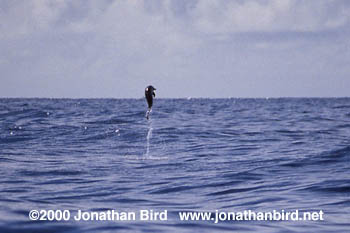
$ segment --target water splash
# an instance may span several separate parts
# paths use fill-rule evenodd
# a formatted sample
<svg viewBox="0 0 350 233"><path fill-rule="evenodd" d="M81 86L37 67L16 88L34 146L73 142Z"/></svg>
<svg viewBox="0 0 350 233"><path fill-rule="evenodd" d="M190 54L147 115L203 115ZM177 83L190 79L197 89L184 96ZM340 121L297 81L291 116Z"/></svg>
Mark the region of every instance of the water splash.
<svg viewBox="0 0 350 233"><path fill-rule="evenodd" d="M147 120L149 120L149 116L152 110L153 109L149 108L146 113L146 115L145 115Z"/></svg>
<svg viewBox="0 0 350 233"><path fill-rule="evenodd" d="M149 120L148 123L148 130L147 137L146 152L145 157L149 157L149 156L150 140L152 136L152 132L153 128L152 124L152 120Z"/></svg>

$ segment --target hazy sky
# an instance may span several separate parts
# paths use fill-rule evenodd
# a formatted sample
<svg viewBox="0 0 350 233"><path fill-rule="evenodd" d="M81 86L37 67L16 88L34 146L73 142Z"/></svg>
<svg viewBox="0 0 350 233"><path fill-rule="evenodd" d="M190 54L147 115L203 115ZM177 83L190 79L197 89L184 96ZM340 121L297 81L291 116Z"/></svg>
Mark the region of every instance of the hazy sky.
<svg viewBox="0 0 350 233"><path fill-rule="evenodd" d="M143 96L145 85L152 84L157 88L157 97L247 97L314 96L326 97L331 96L350 96L350 1L346 0L165 0L121 0L117 1L95 0L0 0L0 97L97 97L138 98Z"/></svg>

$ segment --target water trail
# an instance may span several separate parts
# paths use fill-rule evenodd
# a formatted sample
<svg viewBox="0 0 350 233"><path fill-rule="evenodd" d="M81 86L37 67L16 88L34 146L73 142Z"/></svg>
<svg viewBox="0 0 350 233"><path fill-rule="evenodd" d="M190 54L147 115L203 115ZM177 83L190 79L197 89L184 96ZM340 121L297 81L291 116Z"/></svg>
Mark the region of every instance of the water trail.
<svg viewBox="0 0 350 233"><path fill-rule="evenodd" d="M149 108L146 113L146 117L148 121L149 120L149 116L152 110L153 109Z"/></svg>
<svg viewBox="0 0 350 233"><path fill-rule="evenodd" d="M145 157L149 157L149 156L150 140L152 136L152 131L153 129L152 124L152 120L149 120L148 123L148 127L147 140L147 144Z"/></svg>

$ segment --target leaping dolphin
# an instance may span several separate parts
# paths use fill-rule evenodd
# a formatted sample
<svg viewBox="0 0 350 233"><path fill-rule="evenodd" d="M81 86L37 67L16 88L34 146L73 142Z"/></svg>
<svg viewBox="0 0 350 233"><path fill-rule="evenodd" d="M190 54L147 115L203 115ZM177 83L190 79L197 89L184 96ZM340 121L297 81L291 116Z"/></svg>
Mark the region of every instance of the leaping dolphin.
<svg viewBox="0 0 350 233"><path fill-rule="evenodd" d="M152 110L153 101L153 97L155 97L156 96L154 91L157 89L155 88L151 85L150 85L145 88L145 97L147 101L148 105L148 111L146 113L146 118L149 119L149 115Z"/></svg>

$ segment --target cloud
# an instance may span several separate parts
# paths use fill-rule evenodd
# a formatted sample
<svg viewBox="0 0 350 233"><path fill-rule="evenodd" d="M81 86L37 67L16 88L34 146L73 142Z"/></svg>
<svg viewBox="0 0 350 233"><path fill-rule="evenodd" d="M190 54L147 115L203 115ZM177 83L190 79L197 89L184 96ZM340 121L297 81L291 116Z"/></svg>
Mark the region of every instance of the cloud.
<svg viewBox="0 0 350 233"><path fill-rule="evenodd" d="M350 24L350 3L343 0L318 1L314 0L271 0L263 1L251 0L213 1L209 0L187 1L166 0L162 1L147 0L111 1L77 1L57 0L53 1L43 0L33 0L31 1L2 1L1 6L1 30L8 32L7 35L23 35L40 31L53 30L71 30L75 32L84 32L97 30L97 32L104 30L116 33L131 32L135 34L140 33L150 34L157 28L169 33L178 30L182 32L203 33L207 34L262 31L320 31L344 27Z"/></svg>
<svg viewBox="0 0 350 233"><path fill-rule="evenodd" d="M194 20L195 27L200 31L208 34L215 33L226 33L263 31L267 32L276 31L294 31L311 32L328 30L345 26L349 24L350 14L349 16L350 8L348 3L337 1L302 1L282 0L260 1L216 1L204 0L199 2L193 10Z"/></svg>
<svg viewBox="0 0 350 233"><path fill-rule="evenodd" d="M96 1L78 1L58 0L54 1L42 0L34 0L30 1L8 1L2 2L0 18L0 38L9 41L34 38L62 37L86 37L90 48L84 48L90 50L98 50L106 56L113 56L115 51L129 57L150 55L165 56L195 52L209 41L216 40L220 43L235 40L240 36L244 38L263 39L256 42L256 48L265 47L261 44L268 44L265 37L280 47L276 41L281 42L279 33L289 34L284 42L304 35L300 33L317 33L338 30L348 31L347 27L350 21L350 4L345 1L322 1L310 0L306 1L284 0L270 0L264 1L250 0L216 1L206 0L190 1L168 0L161 1L149 0L110 1L106 0ZM247 32L249 36L244 36Z"/></svg>
<svg viewBox="0 0 350 233"><path fill-rule="evenodd" d="M273 79L265 75L278 77L292 67L296 70L303 68L303 62L313 62L303 76L320 72L319 65L327 68L323 73L331 73L332 69L340 70L342 78L348 71L343 65L345 60L350 57L347 49L349 45L350 3L344 0L319 1L315 0L224 0L220 1L202 0L128 0L124 1L96 0L30 0L26 1L2 0L0 6L0 68L5 74L1 85L5 90L15 86L21 96L24 90L34 96L38 91L28 90L34 85L43 95L68 96L101 96L131 97L148 82L158 82L167 92L170 97L176 95L174 88L183 88L185 94L194 90L199 95L207 95L196 87L201 84L216 87L219 96L221 86L229 93L226 82L233 83L232 74L241 84L235 83L238 92L240 85L248 88L249 84L259 82L248 78L258 76L264 81ZM342 56L330 61L324 54L337 57L340 51ZM123 86L123 90L115 94L114 86ZM180 87L178 83L186 83ZM256 70L262 72L256 75ZM211 77L218 77L215 81Z"/></svg>

